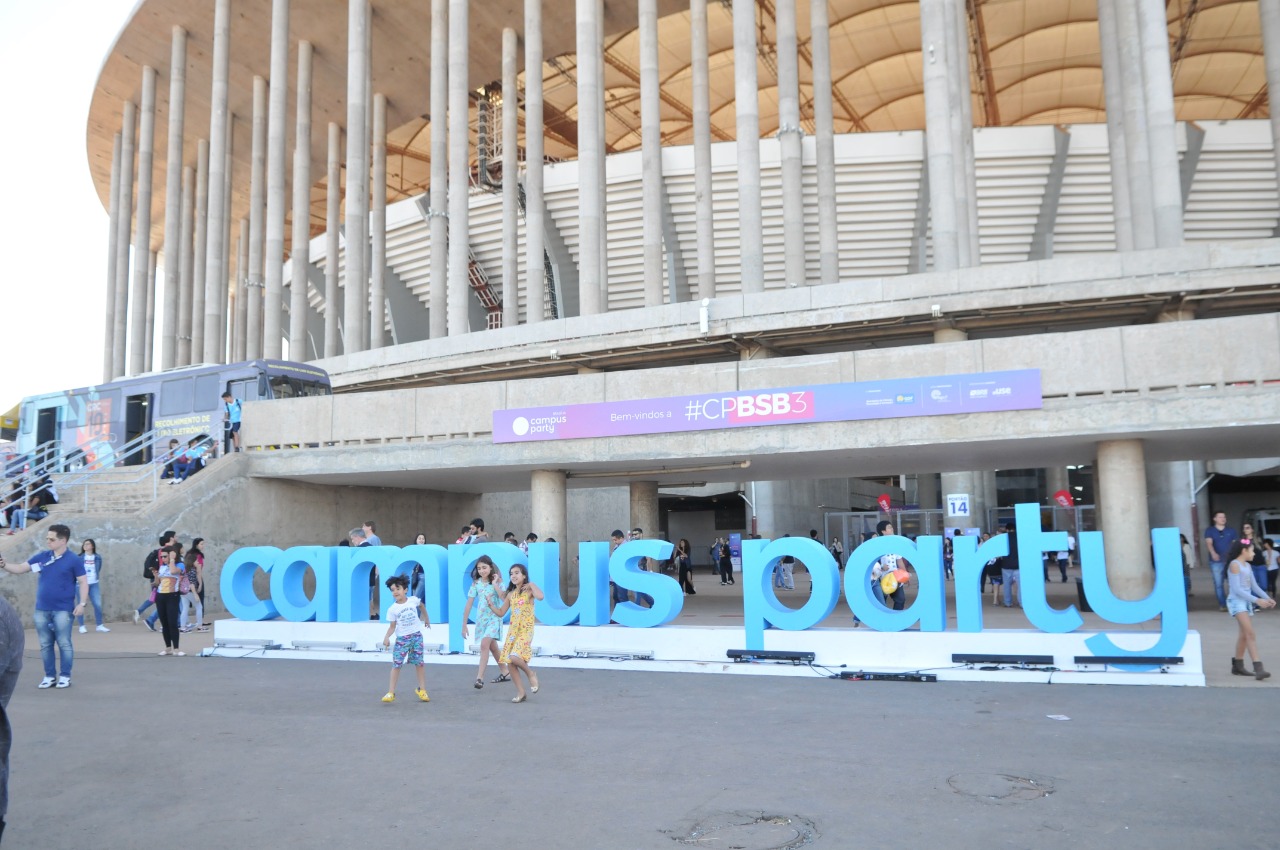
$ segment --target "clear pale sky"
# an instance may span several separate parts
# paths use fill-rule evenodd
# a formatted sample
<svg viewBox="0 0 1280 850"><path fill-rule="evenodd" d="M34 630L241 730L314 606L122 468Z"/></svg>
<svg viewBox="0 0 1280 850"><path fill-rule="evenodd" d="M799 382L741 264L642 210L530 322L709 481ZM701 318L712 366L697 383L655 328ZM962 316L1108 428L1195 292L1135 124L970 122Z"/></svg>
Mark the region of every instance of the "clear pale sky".
<svg viewBox="0 0 1280 850"><path fill-rule="evenodd" d="M23 396L101 382L108 218L89 177L86 150L86 120L91 97L103 59L137 0L0 0L0 89L7 116L0 137L0 186L4 187L0 213L0 276L0 351L0 411L8 410Z"/></svg>

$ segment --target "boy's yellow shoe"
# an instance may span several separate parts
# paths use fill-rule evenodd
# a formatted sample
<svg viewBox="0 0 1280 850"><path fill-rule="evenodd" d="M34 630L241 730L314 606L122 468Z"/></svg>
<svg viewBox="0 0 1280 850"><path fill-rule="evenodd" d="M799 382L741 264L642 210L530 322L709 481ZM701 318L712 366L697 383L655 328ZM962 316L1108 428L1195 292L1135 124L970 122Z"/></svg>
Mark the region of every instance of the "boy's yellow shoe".
<svg viewBox="0 0 1280 850"><path fill-rule="evenodd" d="M382 697L381 701L385 703L391 703L395 701L395 696L393 692L388 692Z"/></svg>
<svg viewBox="0 0 1280 850"><path fill-rule="evenodd" d="M422 702L430 702L429 697L426 691L420 688L415 689L415 693Z"/></svg>

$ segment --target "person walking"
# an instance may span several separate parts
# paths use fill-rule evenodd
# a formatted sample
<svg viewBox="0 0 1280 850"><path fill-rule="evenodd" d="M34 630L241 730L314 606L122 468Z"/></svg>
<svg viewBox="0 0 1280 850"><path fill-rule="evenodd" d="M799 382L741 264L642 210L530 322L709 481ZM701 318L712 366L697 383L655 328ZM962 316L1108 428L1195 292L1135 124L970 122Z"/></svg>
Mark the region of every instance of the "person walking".
<svg viewBox="0 0 1280 850"><path fill-rule="evenodd" d="M74 653L71 636L73 616L82 615L88 603L88 586L83 563L80 557L68 549L70 530L65 524L54 524L47 529L45 538L48 549L19 564L9 565L0 555L0 568L15 575L30 572L39 573L33 621L40 644L45 676L37 687L43 689L54 687L62 689L70 687ZM60 676L55 663L55 640L60 662Z"/></svg>
<svg viewBox="0 0 1280 850"><path fill-rule="evenodd" d="M733 566L730 547L727 540L721 539L718 558L722 585L732 585L736 584L733 573Z"/></svg>
<svg viewBox="0 0 1280 850"><path fill-rule="evenodd" d="M674 556L677 565L679 582L685 595L696 595L692 580L691 544L687 539L683 538L678 540Z"/></svg>
<svg viewBox="0 0 1280 850"><path fill-rule="evenodd" d="M209 630L203 624L204 610L202 596L202 581L204 556L201 547L205 538L198 537L193 540L190 548L183 558L183 566L185 574L179 585L180 598L179 603L179 631L183 633ZM189 607L195 614L194 622L190 622L188 618Z"/></svg>
<svg viewBox="0 0 1280 850"><path fill-rule="evenodd" d="M1234 529L1228 528L1226 524L1226 512L1218 511L1213 514L1213 524L1207 528L1204 534L1204 540L1208 555L1215 592L1221 612L1227 611L1224 581L1227 555L1233 544L1239 537Z"/></svg>
<svg viewBox="0 0 1280 850"><path fill-rule="evenodd" d="M156 572L156 606L163 634L165 649L157 654L161 656L170 655L182 656L186 654L179 649L179 607L181 595L179 589L181 580L186 576L181 561L181 545L175 542L161 550L161 561Z"/></svg>
<svg viewBox="0 0 1280 850"><path fill-rule="evenodd" d="M528 662L531 661L536 601L543 599L544 594L536 585L529 581L526 567L517 563L510 568L508 586L503 604L497 613L500 618L511 610L511 619L506 640L499 661L508 664L512 680L516 687L517 696L512 699L512 703L522 703L528 698L521 680L521 672L529 683L528 693L539 693L540 686L539 679L531 670Z"/></svg>
<svg viewBox="0 0 1280 850"><path fill-rule="evenodd" d="M499 614L503 593L500 574L494 562L487 556L480 556L472 570L473 583L469 591L462 618L462 636L465 641L468 636L468 622L473 602L476 606L475 636L479 641L479 659L474 688L481 689L484 685L484 678L490 654L499 665L499 676L494 679L494 683L510 681L509 669L501 660L501 640L502 618Z"/></svg>
<svg viewBox="0 0 1280 850"><path fill-rule="evenodd" d="M81 543L80 553L85 569L89 592L89 599L94 608L96 627L96 632L110 632L109 628L105 626L102 611L102 601L100 579L103 562L101 556L97 554L95 540L87 539ZM83 612L77 619L79 633L86 634L85 618Z"/></svg>
<svg viewBox="0 0 1280 850"><path fill-rule="evenodd" d="M9 759L12 741L12 728L6 711L23 665L23 655L25 647L25 635L19 614L5 598L0 595L0 838L2 838L7 814Z"/></svg>
<svg viewBox="0 0 1280 850"><path fill-rule="evenodd" d="M144 561L143 575L150 585L149 595L135 610L133 614L133 623L137 625L143 612L155 603L156 571L159 565L162 550L176 539L176 530L167 530L158 537L159 547L149 553ZM146 628L155 632L155 624L159 615L157 610L151 614L145 621Z"/></svg>
<svg viewBox="0 0 1280 850"><path fill-rule="evenodd" d="M1271 608L1277 604L1257 583L1252 570L1253 541L1241 539L1234 542L1228 553L1227 573L1229 592L1227 599L1228 611L1237 622L1238 634L1232 665L1232 675L1251 675L1244 667L1244 655L1247 651L1253 663L1253 674L1258 681L1268 678L1271 674L1265 670L1256 646L1256 638L1251 619L1254 607Z"/></svg>

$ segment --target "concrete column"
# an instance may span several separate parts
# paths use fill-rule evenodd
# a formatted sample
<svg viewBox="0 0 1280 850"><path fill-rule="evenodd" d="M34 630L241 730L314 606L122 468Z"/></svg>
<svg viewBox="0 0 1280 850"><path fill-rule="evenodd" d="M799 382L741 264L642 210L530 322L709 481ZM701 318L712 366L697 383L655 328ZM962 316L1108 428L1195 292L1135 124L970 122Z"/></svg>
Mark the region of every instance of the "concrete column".
<svg viewBox="0 0 1280 850"><path fill-rule="evenodd" d="M1280 0L1259 0L1258 9L1264 53L1264 68L1269 92L1280 92ZM1280 108L1270 108L1269 112L1274 155L1277 160L1277 170L1280 171Z"/></svg>
<svg viewBox="0 0 1280 850"><path fill-rule="evenodd" d="M600 94L600 108L596 114L596 132L599 155L597 162L599 205L599 268L598 277L600 288L600 312L606 312L610 309L608 252L609 248L607 221L608 215L607 170L606 160L608 150L605 125L605 106L606 94L603 44L604 40L604 0L596 0L594 17L595 33L592 42L593 63L596 70L596 87Z"/></svg>
<svg viewBox="0 0 1280 850"><path fill-rule="evenodd" d="M657 10L656 0L638 0L641 141L643 226L642 237L643 287L645 306L660 306L663 302L663 240L661 210L664 191L661 136L661 114Z"/></svg>
<svg viewBox="0 0 1280 850"><path fill-rule="evenodd" d="M702 299L715 297L714 226L709 85L709 65L707 35L707 0L690 0L691 32L692 105L694 145L695 215L697 255L697 298ZM824 11L826 0L814 0L823 5Z"/></svg>
<svg viewBox="0 0 1280 850"><path fill-rule="evenodd" d="M287 179L286 149L288 132L287 121L290 0L273 0L272 9L267 155L267 185L264 260L265 264L264 277L262 335L259 351L261 356L272 359L281 359L283 347L283 276Z"/></svg>
<svg viewBox="0 0 1280 850"><path fill-rule="evenodd" d="M232 233L232 183L234 164L235 115L230 115L227 122L226 157L226 168L224 172L222 188L224 219L222 226L226 236L219 274L220 300L220 325L219 346L222 353L220 362L231 362L229 326L232 320L229 277L231 272Z"/></svg>
<svg viewBox="0 0 1280 850"><path fill-rule="evenodd" d="M149 270L147 262L150 252L153 159L156 73L150 66L144 66L142 76L142 90L138 140L137 191L137 221L134 233L134 258L132 297L132 320L130 324L129 375L136 375L145 371L147 327L145 313L149 283Z"/></svg>
<svg viewBox="0 0 1280 850"><path fill-rule="evenodd" d="M148 372L153 370L154 334L156 306L156 288L158 264L158 252L150 250L148 264L146 297L143 371Z"/></svg>
<svg viewBox="0 0 1280 850"><path fill-rule="evenodd" d="M116 291L118 283L116 272L119 245L118 238L120 216L119 203L122 148L121 133L115 133L113 140L113 148L111 178L108 207L108 251L105 298L104 305L104 336L103 383L108 382L115 377L112 373L114 346L118 344L115 339L115 309Z"/></svg>
<svg viewBox="0 0 1280 850"><path fill-rule="evenodd" d="M1141 440L1114 440L1097 443L1096 484L1101 496L1098 512L1099 525L1104 534L1107 574L1112 591L1121 599L1142 599L1150 593L1153 583L1147 483L1143 444Z"/></svg>
<svg viewBox="0 0 1280 850"><path fill-rule="evenodd" d="M430 94L429 116L430 136L430 181L429 186L430 246L429 335L432 339L445 337L447 330L448 254L448 221L446 211L448 200L448 148L447 125L448 103L448 29L447 18L448 0L432 0L431 15Z"/></svg>
<svg viewBox="0 0 1280 850"><path fill-rule="evenodd" d="M1057 505L1052 495L1061 490L1066 490L1070 493L1069 472L1064 466L1053 466L1044 468L1045 478L1045 490L1044 497L1047 505Z"/></svg>
<svg viewBox="0 0 1280 850"><path fill-rule="evenodd" d="M979 477L981 473L967 472L943 472L940 477L941 499L945 526L966 528L974 526L983 527L987 524L979 506L985 496ZM968 496L968 514L952 514L947 496L962 494Z"/></svg>
<svg viewBox="0 0 1280 850"><path fill-rule="evenodd" d="M602 313L601 282L599 273L602 248L601 225L603 210L601 200L600 159L604 153L596 130L603 106L597 64L600 55L595 44L597 0L576 0L576 12L578 121L579 249L579 311L582 316Z"/></svg>
<svg viewBox="0 0 1280 850"><path fill-rule="evenodd" d="M182 169L180 199L179 254L179 270L175 360L176 366L186 366L191 364L191 344L193 284L193 255L194 215L193 210L195 187L195 169L189 165Z"/></svg>
<svg viewBox="0 0 1280 850"><path fill-rule="evenodd" d="M209 149L208 196L206 230L205 283L203 345L203 363L223 363L223 306L225 302L225 272L224 261L229 235L225 228L228 203L222 188L228 175L228 142L229 136L228 81L230 23L230 0L215 0Z"/></svg>
<svg viewBox="0 0 1280 850"><path fill-rule="evenodd" d="M330 122L328 128L326 241L324 339L323 357L328 358L338 356L342 349L339 337L339 271L341 192L341 131L337 122Z"/></svg>
<svg viewBox="0 0 1280 850"><path fill-rule="evenodd" d="M796 15L796 0L777 0L775 14L779 124L778 135L780 148L784 242L784 267L785 281L788 286L806 285L803 185L802 180L802 131L800 124L798 54Z"/></svg>
<svg viewBox="0 0 1280 850"><path fill-rule="evenodd" d="M1143 71L1143 94L1147 115L1147 141L1152 173L1151 190L1156 248L1179 247L1183 242L1183 207L1170 59L1170 47L1165 3L1161 0L1138 0L1137 10Z"/></svg>
<svg viewBox="0 0 1280 850"><path fill-rule="evenodd" d="M518 191L519 187L518 136L517 41L515 29L503 28L502 39L502 183L503 205L502 300L502 323L504 327L513 327L518 324L519 307L518 296Z"/></svg>
<svg viewBox="0 0 1280 850"><path fill-rule="evenodd" d="M561 470L536 470L531 473L531 526L541 542L552 536L560 543L560 585L562 589L568 587L571 577L568 567L574 554L567 539L567 523L566 474Z"/></svg>
<svg viewBox="0 0 1280 850"><path fill-rule="evenodd" d="M763 292L764 286L762 206L759 142L759 116L755 0L733 0L732 6L734 45L739 224L741 276L741 291L745 293Z"/></svg>
<svg viewBox="0 0 1280 850"><path fill-rule="evenodd" d="M176 365L178 352L179 322L179 305L181 285L181 249L182 187L185 99L186 47L187 33L181 26L173 26L172 34L169 89L164 248L165 286L161 343L161 369L168 369Z"/></svg>
<svg viewBox="0 0 1280 850"><path fill-rule="evenodd" d="M813 81L813 107L815 128L820 256L820 283L833 283L839 280L837 211L835 185L833 90L830 51L828 0L811 0L810 15L811 40L810 46Z"/></svg>
<svg viewBox="0 0 1280 850"><path fill-rule="evenodd" d="M947 28L946 6L949 0L921 0L921 26L926 125L926 145L932 227L934 268L938 271L951 271L959 268L960 259L957 214L956 179L957 160L950 120L951 111L949 77L958 70L949 66L948 59L953 51L948 48L952 41Z"/></svg>
<svg viewBox="0 0 1280 850"><path fill-rule="evenodd" d="M976 165L974 158L971 80L969 57L968 19L963 2L948 0L946 7L946 26L951 38L948 66L955 70L948 78L952 86L952 99L956 106L951 112L952 136L957 166L955 171L957 214L957 238L961 268L980 265L976 193Z"/></svg>
<svg viewBox="0 0 1280 850"><path fill-rule="evenodd" d="M1115 4L1109 0L1099 0L1097 5L1099 40L1102 57L1104 92L1106 110L1108 145L1116 241L1116 250L1121 251L1133 251L1134 243L1128 166L1127 161L1122 70L1118 40Z"/></svg>
<svg viewBox="0 0 1280 850"><path fill-rule="evenodd" d="M245 315L244 332L241 338L244 343L243 353L238 354L237 360L261 358L262 354L262 305L263 244L265 229L266 166L268 121L267 105L268 93L266 79L256 75L253 79L253 104L249 220L248 264L237 277L238 310Z"/></svg>
<svg viewBox="0 0 1280 850"><path fill-rule="evenodd" d="M449 15L449 121L448 125L449 157L448 299L447 310L449 336L464 334L469 331L469 208L468 199L470 180L469 153L469 10L467 0L450 0Z"/></svg>
<svg viewBox="0 0 1280 850"><path fill-rule="evenodd" d="M248 279L251 274L254 252L253 223L247 218L241 218L239 222L235 275L233 322L231 336L232 361L242 361L249 359L248 350L248 322L251 317L249 304L257 297Z"/></svg>
<svg viewBox="0 0 1280 850"><path fill-rule="evenodd" d="M346 237L343 354L350 354L363 350L364 316L368 313L367 280L364 276L369 189L369 146L367 88L369 69L368 0L348 0L347 107L347 150L345 232Z"/></svg>
<svg viewBox="0 0 1280 850"><path fill-rule="evenodd" d="M1200 512L1193 491L1204 479L1204 464L1188 461L1150 463L1146 464L1146 483L1148 495L1148 514L1150 527L1176 527L1196 548L1209 519L1205 514ZM1108 549L1111 535L1107 535Z"/></svg>
<svg viewBox="0 0 1280 850"><path fill-rule="evenodd" d="M210 146L208 140L200 139L197 145L194 221L194 239L192 265L191 346L189 363L205 363L206 351L204 344L206 292L206 266L207 250Z"/></svg>
<svg viewBox="0 0 1280 850"><path fill-rule="evenodd" d="M630 516L631 528L641 527L646 538L658 539L659 521L659 504L658 483L654 481L631 481L630 486Z"/></svg>
<svg viewBox="0 0 1280 850"><path fill-rule="evenodd" d="M917 478L917 502L922 510L938 509L941 505L939 489L940 485L940 476L936 473L918 473Z"/></svg>
<svg viewBox="0 0 1280 850"><path fill-rule="evenodd" d="M1151 190L1152 174L1148 141L1147 115L1143 89L1143 66L1140 48L1140 32L1135 4L1118 0L1099 0L1112 5L1114 16L1119 54L1121 92L1124 109L1126 163L1128 167L1131 220L1135 249L1155 248L1154 214Z"/></svg>
<svg viewBox="0 0 1280 850"><path fill-rule="evenodd" d="M312 70L312 44L306 40L298 43L298 62L296 96L296 121L293 172L293 209L292 213L289 343L289 359L300 362L312 359L307 333L308 287L308 275L310 268L311 134Z"/></svg>
<svg viewBox="0 0 1280 850"><path fill-rule="evenodd" d="M544 143L542 12L542 0L525 0L525 25L524 30L525 70L526 202L526 323L541 322L546 311L545 286L545 237L543 177Z"/></svg>
<svg viewBox="0 0 1280 850"><path fill-rule="evenodd" d="M372 159L372 195L370 217L371 249L369 348L380 348L386 345L386 303L385 288L386 266L386 191L387 187L386 138L386 96L378 92L373 98Z"/></svg>
<svg viewBox="0 0 1280 850"><path fill-rule="evenodd" d="M118 198L116 242L116 269L114 299L114 329L111 337L112 351L112 378L120 378L126 374L128 329L128 312L130 277L130 254L133 211L134 152L135 141L136 107L132 102L126 102L123 107L120 159L120 177Z"/></svg>

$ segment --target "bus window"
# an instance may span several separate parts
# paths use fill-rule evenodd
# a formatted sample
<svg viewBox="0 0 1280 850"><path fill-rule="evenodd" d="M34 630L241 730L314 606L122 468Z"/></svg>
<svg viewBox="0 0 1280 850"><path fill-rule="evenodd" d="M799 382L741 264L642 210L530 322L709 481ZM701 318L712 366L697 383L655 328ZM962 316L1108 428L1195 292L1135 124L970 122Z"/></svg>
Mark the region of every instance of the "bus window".
<svg viewBox="0 0 1280 850"><path fill-rule="evenodd" d="M174 416L190 414L193 410L192 379L188 378L166 380L160 387L159 416Z"/></svg>
<svg viewBox="0 0 1280 850"><path fill-rule="evenodd" d="M259 399L258 388L258 382L255 378L230 381L227 384L227 389L235 399L242 401L254 401Z"/></svg>
<svg viewBox="0 0 1280 850"><path fill-rule="evenodd" d="M219 375L215 374L197 376L194 380L194 410L207 410L216 409L220 403L220 384Z"/></svg>

